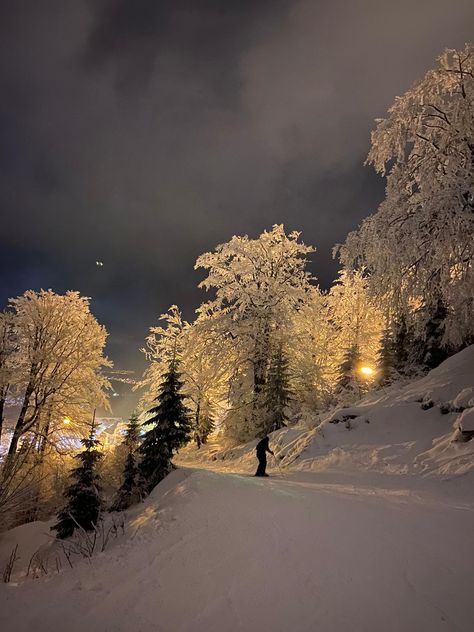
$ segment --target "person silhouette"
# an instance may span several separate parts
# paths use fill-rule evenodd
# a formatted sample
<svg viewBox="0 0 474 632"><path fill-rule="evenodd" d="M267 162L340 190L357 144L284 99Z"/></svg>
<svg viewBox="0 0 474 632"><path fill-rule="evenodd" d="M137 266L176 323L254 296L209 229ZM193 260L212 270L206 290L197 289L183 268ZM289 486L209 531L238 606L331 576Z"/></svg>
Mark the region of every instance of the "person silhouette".
<svg viewBox="0 0 474 632"><path fill-rule="evenodd" d="M259 463L255 476L269 477L266 473L266 464L267 466L266 452L268 452L273 455L274 455L273 451L269 447L269 437L265 436L257 443L256 448L256 455Z"/></svg>

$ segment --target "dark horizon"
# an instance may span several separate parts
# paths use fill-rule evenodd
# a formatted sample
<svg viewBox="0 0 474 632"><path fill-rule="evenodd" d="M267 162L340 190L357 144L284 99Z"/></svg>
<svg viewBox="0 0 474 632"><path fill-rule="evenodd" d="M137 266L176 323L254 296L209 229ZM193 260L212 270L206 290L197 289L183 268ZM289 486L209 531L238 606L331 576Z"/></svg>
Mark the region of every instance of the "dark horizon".
<svg viewBox="0 0 474 632"><path fill-rule="evenodd" d="M92 298L92 312L109 331L108 353L118 369L142 370L145 364L140 350L148 329L171 304L180 305L187 320L206 295L196 287L203 274L192 270L197 257L238 233L254 237L279 222L288 230L302 230L302 240L317 247L310 266L322 288L330 287L338 268L330 250L378 206L383 197L384 182L371 167L363 167L375 118L385 116L388 107L433 65L445 47L460 48L472 37L474 6L470 0L456 0L448 7L438 0L414 3L322 2L275 0L228 2L179 0L156 2L149 0L82 0L67 7L58 0L25 0L0 7L0 84L3 98L0 104L0 202L3 214L0 254L2 304L29 289L77 290ZM116 388L124 393L113 409L128 415L130 405L125 386Z"/></svg>

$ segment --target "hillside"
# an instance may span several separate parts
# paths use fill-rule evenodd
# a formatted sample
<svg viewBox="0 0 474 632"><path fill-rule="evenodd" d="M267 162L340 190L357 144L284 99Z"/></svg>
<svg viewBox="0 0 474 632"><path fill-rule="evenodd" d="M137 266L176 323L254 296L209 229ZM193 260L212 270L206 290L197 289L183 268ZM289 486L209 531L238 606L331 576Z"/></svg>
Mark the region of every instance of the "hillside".
<svg viewBox="0 0 474 632"><path fill-rule="evenodd" d="M466 422L474 405L474 344L452 357L421 379L379 390L363 398L356 406L338 409L324 416L319 426L310 430L304 426L295 426L271 434L271 442L282 471L342 472L374 472L383 474L432 476L444 480L465 475L473 482L474 462L474 441L463 443L459 441L458 428L462 418ZM194 465L205 463L212 467L234 471L252 471L255 465L254 442L231 449L225 449L217 442L213 442L199 451L192 445L181 452L179 460L182 464ZM279 472L276 462L270 459L270 467Z"/></svg>
<svg viewBox="0 0 474 632"><path fill-rule="evenodd" d="M89 559L74 555L69 566L61 548L48 534L49 522L25 525L0 536L1 568L16 542L19 556L10 584L0 584L0 628L16 632L61 630L99 632L247 632L251 630L340 632L349 629L370 632L471 631L472 623L471 597L474 574L470 552L474 543L473 442L455 442L461 408L472 406L474 351L472 347L453 357L421 380L368 396L357 407L332 412L317 429L291 428L272 435L271 444L280 458L273 465L270 479L256 479L251 475L255 466L253 444L225 451L216 442L198 452L193 446L180 453L180 463L189 465L170 474L143 503L123 514L123 523L104 548L100 543Z"/></svg>

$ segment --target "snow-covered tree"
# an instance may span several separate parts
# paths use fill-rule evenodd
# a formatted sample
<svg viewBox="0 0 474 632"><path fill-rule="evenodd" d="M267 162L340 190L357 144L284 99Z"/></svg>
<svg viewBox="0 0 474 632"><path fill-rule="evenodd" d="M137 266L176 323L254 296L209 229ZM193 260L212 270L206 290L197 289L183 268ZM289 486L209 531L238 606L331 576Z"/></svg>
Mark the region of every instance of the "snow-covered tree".
<svg viewBox="0 0 474 632"><path fill-rule="evenodd" d="M175 452L191 439L192 423L189 416L189 412L184 403L185 396L182 391L183 384L179 369L179 362L175 356L170 361L168 369L163 378L159 393L156 399L157 404L149 410L149 416L143 425L150 428L144 435L139 451L141 458L139 468L144 487L144 491L148 493L170 472L172 465L171 461Z"/></svg>
<svg viewBox="0 0 474 632"><path fill-rule="evenodd" d="M220 319L206 314L201 314L193 323L187 326L184 335L181 362L182 375L184 383L183 391L186 395L186 403L190 410L194 425L196 443L206 442L208 437L214 426L216 415L222 414L227 405L228 381L234 356L228 340L222 335Z"/></svg>
<svg viewBox="0 0 474 632"><path fill-rule="evenodd" d="M283 226L275 225L271 231L265 231L256 239L234 236L229 242L220 245L212 252L201 255L196 262L196 268L203 268L208 271L207 277L201 282L200 287L215 290L215 298L200 307L200 314L219 315L224 336L232 341L236 360L233 373L230 378L230 409L224 423L234 437L241 440L255 436L261 423L262 400L272 345L273 331L280 336L291 328L291 315L307 302L311 276L306 270L307 255L314 250L299 241L299 233L293 232L286 236Z"/></svg>
<svg viewBox="0 0 474 632"><path fill-rule="evenodd" d="M396 368L395 367L395 344L392 330L389 323L387 323L384 329L381 339L377 365L377 382L379 386L384 386L390 383L395 375Z"/></svg>
<svg viewBox="0 0 474 632"><path fill-rule="evenodd" d="M446 348L443 344L446 322L447 310L443 300L439 298L436 305L432 306L428 315L424 318L425 326L423 338L414 341L414 351L416 358L417 364L428 370L433 369L446 359L448 355Z"/></svg>
<svg viewBox="0 0 474 632"><path fill-rule="evenodd" d="M123 443L126 453L122 476L122 482L119 488L111 508L112 511L122 511L137 502L141 501L143 484L140 477L138 450L140 443L140 437L141 425L137 415L133 413L128 422Z"/></svg>
<svg viewBox="0 0 474 632"><path fill-rule="evenodd" d="M56 531L58 538L63 539L72 536L75 529L79 527L87 531L94 530L98 522L102 505L100 494L100 477L98 471L98 464L103 457L103 455L98 448L100 444L98 440L94 438L94 427L92 427L89 437L82 439L83 450L75 457L80 463L71 473L71 483L64 493L68 503L58 515L58 522L51 529Z"/></svg>
<svg viewBox="0 0 474 632"><path fill-rule="evenodd" d="M360 397L361 393L361 380L359 372L359 368L361 364L361 356L359 347L355 342L346 349L344 351L341 364L339 370L339 378L336 387L336 394L345 393L350 394L354 397Z"/></svg>
<svg viewBox="0 0 474 632"><path fill-rule="evenodd" d="M137 388L145 389L142 401L143 407L148 407L154 399L172 360L177 357L181 360L183 356L184 333L189 324L183 318L180 310L176 305L172 305L166 313L160 315L160 325L150 327L149 334L146 339L146 346L140 350L145 354L149 364Z"/></svg>
<svg viewBox="0 0 474 632"><path fill-rule="evenodd" d="M10 301L14 314L14 333L16 338L18 363L16 369L18 375L17 384L21 400L20 410L9 447L10 460L16 453L20 438L28 433L34 433L38 440L48 436L54 429L52 423L62 424L63 418L70 417L73 411L76 424L87 416L91 406L107 405L106 389L110 386L100 370L112 364L103 356L107 332L97 321L89 310L89 299L82 297L76 292L68 292L64 295L58 295L50 290L41 292L27 291L24 295Z"/></svg>
<svg viewBox="0 0 474 632"><path fill-rule="evenodd" d="M18 358L16 351L16 337L14 331L14 316L12 312L6 310L0 313L0 441L2 436L5 408L8 395L12 385L17 379L16 375Z"/></svg>
<svg viewBox="0 0 474 632"><path fill-rule="evenodd" d="M402 96L397 98L386 119L380 119L373 133L368 160L380 174L387 174L386 198L376 213L365 220L357 231L350 234L340 252L342 263L349 267L365 266L370 272L371 291L382 301L389 303L394 312L403 312L407 324L419 341L428 339L430 323L441 301L445 308L443 344L456 349L471 341L474 331L472 316L474 305L474 113L474 47L469 43L462 51L446 50L438 60L438 66L430 71Z"/></svg>
<svg viewBox="0 0 474 632"><path fill-rule="evenodd" d="M267 379L265 386L264 399L264 409L262 417L263 423L260 434L265 435L282 428L286 426L288 422L289 407L293 398L290 382L291 378L290 374L289 361L283 346L283 342L279 342L271 355L269 365Z"/></svg>
<svg viewBox="0 0 474 632"><path fill-rule="evenodd" d="M369 280L363 271L342 270L330 291L328 297L329 314L335 329L333 354L341 356L338 365L342 364L342 357L347 355L351 349L356 349L361 362L374 368L376 362L383 326L383 316L381 311L369 294Z"/></svg>
<svg viewBox="0 0 474 632"><path fill-rule="evenodd" d="M195 424L196 442L200 447L200 444L206 444L210 435L216 429L216 415L215 410L211 402L206 399L202 399L196 407Z"/></svg>
<svg viewBox="0 0 474 632"><path fill-rule="evenodd" d="M179 359L181 376L183 383L183 391L194 425L194 436L197 442L205 442L214 425L214 416L224 409L227 395L227 385L232 359L232 354L228 343L222 335L219 319L203 313L191 324L183 320L181 313L177 306L172 306L167 313L161 316L160 320L164 321L163 326L151 327L145 352L150 364L146 371L140 384L145 390L143 401L146 406L150 405L161 385L164 374L167 370L170 360L175 356Z"/></svg>
<svg viewBox="0 0 474 632"><path fill-rule="evenodd" d="M318 288L311 288L308 303L300 308L294 315L292 321L292 329L288 345L292 379L292 386L295 396L292 406L297 414L304 418L311 419L317 411L325 410L332 401L334 388L337 381L340 358L339 343L340 329L336 327L328 302L328 296L321 293Z"/></svg>

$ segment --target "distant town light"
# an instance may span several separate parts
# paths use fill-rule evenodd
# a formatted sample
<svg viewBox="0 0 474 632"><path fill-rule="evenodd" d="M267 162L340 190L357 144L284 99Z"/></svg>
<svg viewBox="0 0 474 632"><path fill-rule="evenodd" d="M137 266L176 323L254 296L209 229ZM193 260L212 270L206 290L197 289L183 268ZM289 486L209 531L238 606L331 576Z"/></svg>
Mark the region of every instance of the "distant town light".
<svg viewBox="0 0 474 632"><path fill-rule="evenodd" d="M360 372L364 375L368 376L372 376L374 373L374 369L371 367L367 366L364 366L360 367Z"/></svg>
<svg viewBox="0 0 474 632"><path fill-rule="evenodd" d="M63 420L63 423L66 424L66 425L71 423L71 419L69 417L65 417Z"/></svg>

